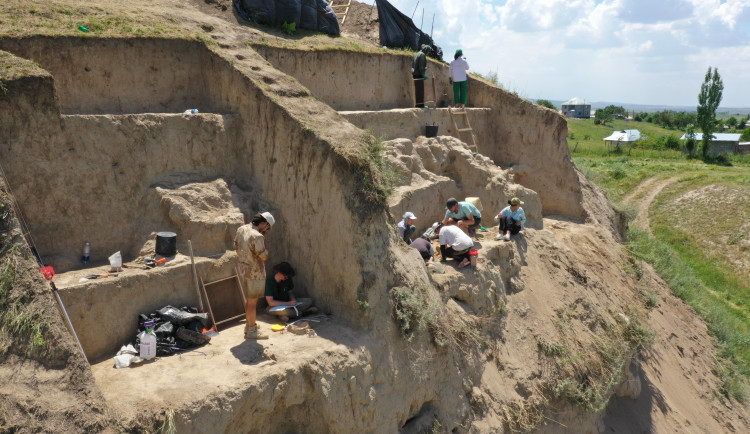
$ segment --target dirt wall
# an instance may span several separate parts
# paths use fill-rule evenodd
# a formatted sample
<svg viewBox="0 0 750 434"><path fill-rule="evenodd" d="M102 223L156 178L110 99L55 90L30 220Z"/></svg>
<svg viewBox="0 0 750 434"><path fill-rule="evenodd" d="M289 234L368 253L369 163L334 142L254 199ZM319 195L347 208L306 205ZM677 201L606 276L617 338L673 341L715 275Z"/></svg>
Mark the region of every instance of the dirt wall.
<svg viewBox="0 0 750 434"><path fill-rule="evenodd" d="M470 139L467 132L459 133L455 130L448 108L429 109L408 108L376 111L341 111L341 115L353 124L363 129L371 129L376 136L383 137L388 140L400 138L405 138L413 141L421 136L425 136L425 125L438 125L438 135L449 135L459 139L471 145ZM494 112L490 109L467 109L476 142L481 149L485 147L479 144L494 143L490 126L494 124ZM466 126L463 119L456 117L457 128L462 128Z"/></svg>
<svg viewBox="0 0 750 434"><path fill-rule="evenodd" d="M566 119L555 112L541 107L486 82L469 77L468 96L469 107L488 108L492 110L488 120L471 118L472 126L478 139L478 152L490 157L498 166L507 167L513 164L517 182L539 193L542 200L545 215L557 214L575 218L584 218L585 212L581 205L581 188L575 175L566 140L567 128ZM410 72L412 57L406 54L381 54L332 50L320 51L304 51L257 45L256 49L277 68L297 78L315 96L338 110L349 111L402 109L413 106L413 88ZM362 115L346 114L360 127L370 128L371 121L377 129L386 119L396 124L396 131L412 134L422 128L424 119L430 120L435 114L419 116L417 120L404 116L394 120L391 115L370 115L365 119ZM447 66L429 60L426 75L435 78L437 100L452 101L452 89L449 84ZM425 92L425 99L430 99L432 87L428 81ZM441 115L441 126L446 124L445 116ZM411 127L405 126L410 122L414 122Z"/></svg>
<svg viewBox="0 0 750 434"><path fill-rule="evenodd" d="M201 64L213 81L213 106L237 108L235 116L205 113L195 116L163 114L101 115L74 115L61 117L57 110L63 99L55 99L55 89L49 75L28 85L39 91L13 93L15 112L10 123L3 122L4 133L0 151L3 164L43 257L57 261L63 270L75 267L84 242L89 239L97 262L120 249L133 256L146 241L146 233L169 219L166 212L150 193L152 187L165 182L175 185L224 177L244 191L253 191L263 202L248 203L250 208L268 203L278 220L270 237L270 264L286 259L296 266L300 291L309 293L320 307L357 322L363 319L356 312L357 289L362 283L360 266L372 261L363 239L320 254L322 240L356 233L362 216L377 209L368 209L366 200L360 200L360 180L341 176L349 169L347 157L334 147L347 146L363 133L320 103L305 97L306 92L274 71L263 70L255 64L268 65L261 59L248 59L247 65L233 65L231 60L214 55L211 61ZM91 40L37 38L24 40L3 39L5 48L13 44L16 54L29 55L48 49L68 53L60 58L79 66L85 59L77 57L79 47L91 47ZM140 59L145 64L173 51L173 42L104 40L117 55ZM287 108L316 111L326 128L338 122L333 138L314 122L301 124L296 113L290 113ZM320 225L314 216L336 216L337 225ZM160 87L180 87L180 83L161 82ZM69 70L57 65L59 77L67 75ZM296 102L280 106L279 101L285 97ZM342 263L348 263L348 273L339 272ZM38 128L26 128L30 118ZM262 209L244 209L247 215ZM310 237L294 236L301 233L314 235ZM107 87L105 79L97 87Z"/></svg>
<svg viewBox="0 0 750 434"><path fill-rule="evenodd" d="M156 40L150 39L134 40L91 38L49 37L35 37L19 39L3 38L0 42L0 48L34 61L53 75L62 113L69 114L180 113L193 107L205 112L224 113L231 109L217 96L215 70L211 64L211 53L202 43L184 40Z"/></svg>

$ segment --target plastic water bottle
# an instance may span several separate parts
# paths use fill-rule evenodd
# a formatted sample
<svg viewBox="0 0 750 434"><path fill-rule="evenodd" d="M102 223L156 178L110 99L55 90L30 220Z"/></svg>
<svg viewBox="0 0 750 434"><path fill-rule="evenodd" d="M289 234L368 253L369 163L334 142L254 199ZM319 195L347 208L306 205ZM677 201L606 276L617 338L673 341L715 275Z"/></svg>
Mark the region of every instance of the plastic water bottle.
<svg viewBox="0 0 750 434"><path fill-rule="evenodd" d="M153 321L148 321L143 324L146 330L139 335L140 345L140 357L146 360L153 359L156 355L156 345L157 347L156 337L152 329L154 324Z"/></svg>
<svg viewBox="0 0 750 434"><path fill-rule="evenodd" d="M90 246L89 242L86 242L84 246L83 252L82 261L85 264L89 263L90 259Z"/></svg>
<svg viewBox="0 0 750 434"><path fill-rule="evenodd" d="M194 114L199 113L198 109L191 109L184 111L183 114Z"/></svg>

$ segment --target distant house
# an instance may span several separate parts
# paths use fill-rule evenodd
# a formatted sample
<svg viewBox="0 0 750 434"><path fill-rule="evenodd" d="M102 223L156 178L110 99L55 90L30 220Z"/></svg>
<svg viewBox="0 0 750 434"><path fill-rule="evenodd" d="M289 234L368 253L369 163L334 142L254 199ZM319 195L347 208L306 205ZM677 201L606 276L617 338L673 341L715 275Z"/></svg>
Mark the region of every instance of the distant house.
<svg viewBox="0 0 750 434"><path fill-rule="evenodd" d="M709 152L710 155L720 155L738 153L740 149L739 146L739 142L741 134L737 133L713 133L714 139L710 141ZM696 143L702 142L703 133L695 133L695 137ZM679 139L682 140L688 140L685 134Z"/></svg>
<svg viewBox="0 0 750 434"><path fill-rule="evenodd" d="M616 131L609 136L603 139L608 146L618 147L624 144L626 145L637 141L641 139L641 134L639 130L633 129L628 130Z"/></svg>
<svg viewBox="0 0 750 434"><path fill-rule="evenodd" d="M575 97L562 104L561 111L563 115L567 117L580 118L591 118L591 104L586 103L585 101Z"/></svg>

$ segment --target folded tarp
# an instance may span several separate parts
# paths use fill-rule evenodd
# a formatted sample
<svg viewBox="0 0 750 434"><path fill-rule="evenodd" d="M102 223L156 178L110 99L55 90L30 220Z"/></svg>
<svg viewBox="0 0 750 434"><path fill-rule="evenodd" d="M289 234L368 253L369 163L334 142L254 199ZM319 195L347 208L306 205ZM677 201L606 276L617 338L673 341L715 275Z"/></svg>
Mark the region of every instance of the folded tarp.
<svg viewBox="0 0 750 434"><path fill-rule="evenodd" d="M386 0L376 0L379 18L380 44L390 48L409 48L414 51L418 51L422 45L428 45L433 49L429 56L442 61L443 52L441 48L435 44L431 37L427 34L418 29L411 19L402 13Z"/></svg>

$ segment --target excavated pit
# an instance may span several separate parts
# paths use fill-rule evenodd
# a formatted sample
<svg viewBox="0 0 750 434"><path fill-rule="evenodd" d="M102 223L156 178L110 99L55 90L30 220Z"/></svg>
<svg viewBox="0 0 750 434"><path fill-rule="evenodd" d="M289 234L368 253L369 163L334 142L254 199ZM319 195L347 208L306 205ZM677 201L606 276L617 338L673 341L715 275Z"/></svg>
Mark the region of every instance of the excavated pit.
<svg viewBox="0 0 750 434"><path fill-rule="evenodd" d="M309 89L314 96L340 111L348 120L361 128L368 128L387 138L413 138L424 133L424 125L439 125L439 134L448 134L469 143L468 137L457 135L446 109L407 109L414 106L413 86L410 74L412 57L407 54L400 55L336 50L308 51L255 44L255 49L275 67L294 77ZM544 108L469 76L468 96L470 122L476 137L478 152L492 159L499 167L513 167L515 182L537 192L541 198L545 216L559 215L580 220L588 215L582 205L582 189L576 175L566 140L567 124L564 118L554 111ZM434 99L430 79L425 84L425 100L436 99L443 107L452 101L452 91L448 81L448 66L429 60L426 73L434 82ZM457 121L458 128L464 127Z"/></svg>
<svg viewBox="0 0 750 434"><path fill-rule="evenodd" d="M307 66L319 76L310 80L272 53L285 53L298 68L314 54L267 50L264 54L274 66L299 79L315 97L340 110L378 109L369 113L333 114L302 91L288 92L263 72L232 61L192 41L43 38L0 39L0 48L37 61L49 74L24 81L12 90L21 108L4 128L0 148L3 165L42 258L58 267L61 294L92 364L92 373L108 404L128 428L146 411L172 414L178 432L282 432L299 429L302 420L308 432L422 430L436 414L447 428L457 429L470 421L492 428L503 426L500 404L523 401L545 373L526 359L536 352L535 334L554 333L554 310L574 306L589 292L598 311L624 312L633 295L615 299L593 290L627 278L613 258L590 276L588 286L570 277L560 263L602 256L594 247L582 251L568 250L555 238L610 239L606 229L566 222L579 233L543 228L542 215L558 214L577 219L584 217L580 185L566 149L564 118L473 79L469 99L475 101L480 157L450 137L418 138L422 123L445 122L446 111L389 110L410 105L410 86L382 96L352 78L345 93L330 87L329 67L340 76L355 67L366 83L399 82L408 57L335 52ZM130 370L114 370L108 357L134 331L137 314L168 304L190 304L195 300L185 242L192 237L200 275L207 281L233 274L232 236L242 218L261 210L271 210L278 220L270 237L272 263L287 259L297 267L296 288L313 297L321 311L333 314L314 327L319 336L274 335L267 343L242 340L242 327L227 327L209 346ZM510 243L495 240L493 231L480 236L478 243L483 252L476 270L448 268L446 274L431 276L416 252L397 241L382 209L362 209L356 177L338 148L314 130L332 129L344 136L361 137L363 127L387 131L390 116L411 116L391 137L387 157L401 176L386 206L393 216L416 206L423 225L443 214L444 194L481 196L489 217L513 194L528 201L529 232ZM407 343L394 323L389 292L397 285L426 289L431 299L445 299L445 321L484 330L494 341L489 345L438 347L426 333ZM178 255L156 270L139 270L134 264L119 277L79 283L80 276L106 266L106 256L120 249L130 263L152 247L154 231L178 231ZM317 124L286 107L294 102L325 120ZM84 241L91 241L93 263L84 268L78 262ZM527 264L526 255L552 256L554 263ZM593 330L578 328L581 342L594 340ZM551 300L542 309L529 309L537 300ZM180 115L186 108L199 108L200 115ZM574 409L559 420L575 420L579 413ZM180 71L169 73L170 62L181 65ZM524 276L532 266L540 270L538 275ZM364 69L362 56L374 56ZM269 318L261 314L260 323L267 327ZM479 413L479 402L491 403ZM503 331L506 320L515 326ZM257 62L250 50L245 58Z"/></svg>

